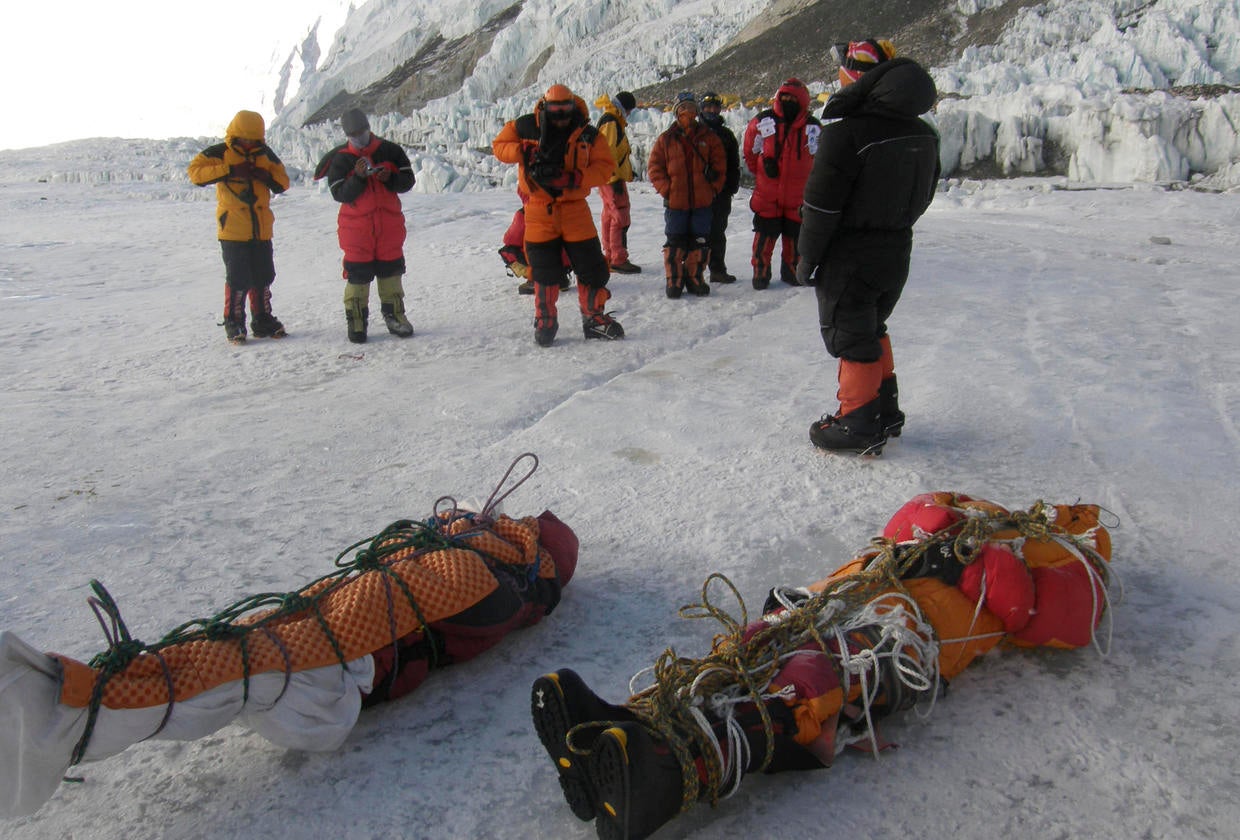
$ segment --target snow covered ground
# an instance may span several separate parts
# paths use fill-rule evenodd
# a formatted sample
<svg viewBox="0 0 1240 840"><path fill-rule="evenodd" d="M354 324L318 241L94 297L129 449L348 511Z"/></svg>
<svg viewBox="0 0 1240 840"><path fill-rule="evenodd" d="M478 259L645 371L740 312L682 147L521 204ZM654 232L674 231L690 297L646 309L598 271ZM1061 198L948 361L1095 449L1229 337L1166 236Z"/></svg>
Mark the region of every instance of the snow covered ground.
<svg viewBox="0 0 1240 840"><path fill-rule="evenodd" d="M552 509L581 536L581 566L554 615L472 662L435 674L412 697L365 713L343 749L326 755L283 751L234 726L196 743L145 742L106 762L80 766L39 813L0 825L5 838L588 837L594 829L573 819L528 719L528 687L542 671L572 665L609 698L624 698L628 679L670 644L686 655L706 651L714 628L675 617L712 571L726 573L756 610L770 585L809 583L848 558L914 493L946 488L1025 508L1036 500L1097 502L1117 516L1114 570L1124 583L1109 653L999 650L960 677L927 720L908 715L883 730L902 747L877 760L846 754L829 771L754 778L716 810L703 806L664 829L675 837L902 836L985 838L1229 836L1240 818L1236 797L1240 586L1231 531L1240 500L1240 339L1236 332L1240 207L1237 196L1138 188L1085 191L1042 180L950 185L918 226L911 283L891 325L908 427L878 461L823 455L807 442L807 424L834 406L834 368L818 338L812 290L735 284L702 299L666 300L658 273L661 204L646 184L635 185L633 257L647 272L613 278L614 310L630 336L621 343L583 342L567 305L555 348L533 344L531 299L517 296L494 251L517 203L509 190L408 196L409 307L418 335L405 342L378 332L365 347L345 342L333 200L305 182L277 201L275 308L292 336L233 348L218 325L223 275L213 232L213 197L177 178L189 146L126 171L58 180L65 147L0 154L0 543L6 582L0 594L0 625L40 648L87 659L105 645L85 599L92 576L110 588L134 637L150 639L252 592L291 590L329 570L338 551L401 517L424 517L441 494L484 499L516 455L533 450L543 466L505 505L515 515ZM741 195L732 218L730 267L745 278L750 218Z"/></svg>

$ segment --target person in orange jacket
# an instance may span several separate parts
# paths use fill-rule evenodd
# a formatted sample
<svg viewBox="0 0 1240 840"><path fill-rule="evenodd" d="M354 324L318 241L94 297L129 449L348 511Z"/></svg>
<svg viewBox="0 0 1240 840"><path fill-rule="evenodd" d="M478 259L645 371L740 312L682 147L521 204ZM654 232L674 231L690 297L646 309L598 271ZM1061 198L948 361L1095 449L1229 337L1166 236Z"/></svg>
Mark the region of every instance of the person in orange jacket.
<svg viewBox="0 0 1240 840"><path fill-rule="evenodd" d="M552 84L536 104L534 111L507 123L493 141L492 150L499 161L518 165L518 188L529 196L525 214L525 249L535 290L535 342L542 347L552 346L558 330L557 304L562 276L561 251L567 252L578 281L578 296L585 338L611 340L624 338L623 327L603 309L611 294L606 287L610 275L587 198L593 188L607 184L616 166L606 139L590 123L586 103L563 84Z"/></svg>
<svg viewBox="0 0 1240 840"><path fill-rule="evenodd" d="M663 249L666 278L666 293L669 298L680 298L684 289L703 297L711 292L703 277L704 271L709 262L709 237L711 230L712 204L724 187L727 163L723 144L715 132L698 121L699 105L691 92L678 94L674 110L675 122L655 140L648 162L648 174L651 184L664 200L666 242Z"/></svg>
<svg viewBox="0 0 1240 840"><path fill-rule="evenodd" d="M246 342L245 308L247 297L250 303L252 334L256 337L282 338L286 334L284 326L272 313L270 286L275 278L272 242L274 219L270 206L272 196L283 193L291 183L281 159L265 144L265 123L261 114L243 109L235 115L226 129L225 141L208 147L198 154L188 166L188 177L197 186L216 185L218 236L226 271L223 323L227 339L236 345Z"/></svg>
<svg viewBox="0 0 1240 840"><path fill-rule="evenodd" d="M754 237L752 249L753 289L767 289L772 278L772 266L775 243L782 238L780 279L788 285L798 285L796 269L799 258L797 247L802 218L800 212L802 193L814 162L821 126L820 121L809 113L810 93L800 80L791 77L779 87L771 108L756 114L748 124L743 138L743 154L748 169L755 177L755 186L749 203L754 215Z"/></svg>

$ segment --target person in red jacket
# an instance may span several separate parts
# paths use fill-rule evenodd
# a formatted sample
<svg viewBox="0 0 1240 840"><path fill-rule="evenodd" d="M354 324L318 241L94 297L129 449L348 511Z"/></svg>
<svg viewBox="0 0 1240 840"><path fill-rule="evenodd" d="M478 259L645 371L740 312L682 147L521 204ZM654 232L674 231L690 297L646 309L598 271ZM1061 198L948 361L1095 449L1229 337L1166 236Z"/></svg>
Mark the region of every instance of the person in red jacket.
<svg viewBox="0 0 1240 840"><path fill-rule="evenodd" d="M223 323L227 339L236 345L246 342L245 307L248 296L253 337L281 338L286 334L284 326L272 313L270 286L275 278L272 243L274 216L270 208L271 198L287 190L290 182L284 166L276 154L265 144L265 124L261 115L252 111L239 111L227 127L225 141L206 148L191 161L187 170L191 182L199 186L216 185L218 236L226 271Z"/></svg>
<svg viewBox="0 0 1240 840"><path fill-rule="evenodd" d="M809 112L810 98L808 88L799 80L791 77L780 86L771 108L758 113L748 124L743 138L743 153L747 167L756 179L750 205L754 213L754 234L752 257L754 289L767 289L772 277L772 262L775 243L782 237L780 280L789 285L796 285L797 245L801 222L800 208L803 190L814 162L821 125Z"/></svg>
<svg viewBox="0 0 1240 840"><path fill-rule="evenodd" d="M492 142L492 150L499 161L518 165L518 189L529 196L525 210L525 249L535 290L535 342L544 348L553 345L558 329L557 304L562 276L561 253L566 250L578 279L578 295L585 339L623 339L625 330L604 308L611 295L606 287L610 274L587 198L593 188L607 184L616 166L607 141L590 122L586 103L563 84L552 84L536 104L534 111L507 123Z"/></svg>
<svg viewBox="0 0 1240 840"><path fill-rule="evenodd" d="M648 160L648 177L654 188L664 199L666 240L663 251L666 276L666 293L669 298L679 298L685 288L694 295L707 296L711 289L702 276L709 261L709 238L711 230L712 204L724 187L727 168L723 144L715 132L697 120L699 105L691 92L678 94L674 110L675 122L656 139Z"/></svg>
<svg viewBox="0 0 1240 840"><path fill-rule="evenodd" d="M414 331L405 313L402 277L406 270L403 248L406 235L406 225L399 195L409 191L416 181L408 156L401 147L372 133L366 116L360 109L351 109L341 117L341 127L348 139L346 143L331 149L317 166L315 179L326 177L331 195L341 204L338 216L338 239L343 252L344 302L349 342L364 343L367 339L370 285L376 279L383 318L390 333L402 338L411 337Z"/></svg>

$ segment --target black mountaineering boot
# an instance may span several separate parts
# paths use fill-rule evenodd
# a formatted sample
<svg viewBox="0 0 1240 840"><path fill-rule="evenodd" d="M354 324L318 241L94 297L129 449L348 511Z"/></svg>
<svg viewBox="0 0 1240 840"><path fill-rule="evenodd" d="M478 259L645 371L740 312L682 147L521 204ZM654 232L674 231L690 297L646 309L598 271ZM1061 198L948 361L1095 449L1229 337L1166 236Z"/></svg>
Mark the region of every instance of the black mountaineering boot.
<svg viewBox="0 0 1240 840"><path fill-rule="evenodd" d="M368 307L346 308L347 330L348 340L353 343L367 343Z"/></svg>
<svg viewBox="0 0 1240 840"><path fill-rule="evenodd" d="M598 722L600 726L584 728L575 733L573 743L579 749L590 751L601 732L609 725L634 719L631 711L624 707L608 704L591 691L578 674L570 669L562 669L538 678L533 684L531 695L531 713L538 737L556 766L565 798L573 812L579 819L587 821L595 817L595 791L584 766L588 756L575 754L568 748L568 733L579 724Z"/></svg>
<svg viewBox="0 0 1240 840"><path fill-rule="evenodd" d="M549 347L553 344L558 331L558 321L555 316L548 318L535 318L535 340L539 347Z"/></svg>
<svg viewBox="0 0 1240 840"><path fill-rule="evenodd" d="M682 805L683 780L680 765L665 743L657 740L638 722L626 722L606 729L599 735L589 759L589 772L596 791L596 829L600 840L635 840L649 836L679 813Z"/></svg>
<svg viewBox="0 0 1240 840"><path fill-rule="evenodd" d="M624 338L625 333L620 323L607 313L598 313L591 315L583 316L583 331L585 339L593 339L614 340Z"/></svg>
<svg viewBox="0 0 1240 840"><path fill-rule="evenodd" d="M253 315L251 322L251 333L256 338L284 338L287 334L283 324L271 314L264 313Z"/></svg>
<svg viewBox="0 0 1240 840"><path fill-rule="evenodd" d="M905 420L905 415L899 408L897 379L894 375L881 381L879 391L880 421L884 435L890 438L900 437Z"/></svg>
<svg viewBox="0 0 1240 840"><path fill-rule="evenodd" d="M223 324L226 332L226 338L231 343L240 345L245 343L247 338L244 321L226 319Z"/></svg>
<svg viewBox="0 0 1240 840"><path fill-rule="evenodd" d="M879 401L876 399L843 416L827 415L811 424L809 435L812 443L818 448L830 451L847 452L863 455L880 455L887 438L881 430L879 418Z"/></svg>

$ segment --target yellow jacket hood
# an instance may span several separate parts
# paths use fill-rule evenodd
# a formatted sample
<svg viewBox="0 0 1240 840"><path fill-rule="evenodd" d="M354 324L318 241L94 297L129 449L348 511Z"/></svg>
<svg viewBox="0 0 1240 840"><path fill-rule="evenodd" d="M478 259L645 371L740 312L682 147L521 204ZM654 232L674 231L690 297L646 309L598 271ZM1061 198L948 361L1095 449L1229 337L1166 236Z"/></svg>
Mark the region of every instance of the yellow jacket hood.
<svg viewBox="0 0 1240 840"><path fill-rule="evenodd" d="M237 113L230 122L226 130L226 138L230 140L237 139L260 141L265 140L265 122L262 116L256 112L243 110Z"/></svg>

